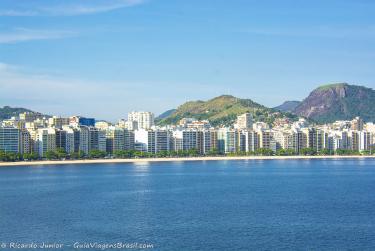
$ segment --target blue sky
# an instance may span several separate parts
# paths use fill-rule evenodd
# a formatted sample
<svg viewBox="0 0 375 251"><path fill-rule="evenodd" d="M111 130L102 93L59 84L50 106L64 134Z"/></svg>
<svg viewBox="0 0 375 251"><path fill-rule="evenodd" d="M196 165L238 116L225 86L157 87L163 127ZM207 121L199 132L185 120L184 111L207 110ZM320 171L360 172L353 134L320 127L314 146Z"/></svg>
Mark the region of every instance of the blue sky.
<svg viewBox="0 0 375 251"><path fill-rule="evenodd" d="M317 0L311 1L293 0L217 0L213 1L201 0L178 1L168 0L0 0L0 105L20 106L51 114L64 115L79 114L112 120L125 117L130 110L149 110L157 114L189 100L204 100L223 94L247 98L268 106L275 106L286 100L300 100L307 96L311 90L321 84L343 82L375 88L375 2L362 0Z"/></svg>

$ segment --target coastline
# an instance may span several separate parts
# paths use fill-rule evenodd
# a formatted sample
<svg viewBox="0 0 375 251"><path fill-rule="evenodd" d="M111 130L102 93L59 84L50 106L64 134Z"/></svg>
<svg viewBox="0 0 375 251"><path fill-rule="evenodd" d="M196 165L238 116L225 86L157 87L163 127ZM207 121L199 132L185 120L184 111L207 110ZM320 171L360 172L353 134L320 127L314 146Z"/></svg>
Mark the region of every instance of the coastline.
<svg viewBox="0 0 375 251"><path fill-rule="evenodd" d="M0 162L0 167L19 166L28 166L51 165L63 165L86 164L100 164L123 163L131 163L154 162L160 162L193 161L220 161L243 160L300 160L323 159L375 159L375 155L371 156L351 155L353 156L238 156L230 157L226 156L208 157L192 157L170 158L155 158L133 159L98 159L76 160L55 160L33 161L6 162Z"/></svg>

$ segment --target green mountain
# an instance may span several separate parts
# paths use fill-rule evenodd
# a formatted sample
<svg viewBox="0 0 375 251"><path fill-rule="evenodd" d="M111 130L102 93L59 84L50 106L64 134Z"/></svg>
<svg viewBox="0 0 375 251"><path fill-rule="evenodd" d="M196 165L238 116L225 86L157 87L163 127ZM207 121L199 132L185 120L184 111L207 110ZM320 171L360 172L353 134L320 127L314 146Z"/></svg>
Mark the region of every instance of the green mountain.
<svg viewBox="0 0 375 251"><path fill-rule="evenodd" d="M311 119L319 123L326 123L333 122L337 120L350 120L357 116L361 117L366 121L375 121L375 90L361 86L351 85L344 83L339 83L337 84L333 84L321 86L311 92L309 96L305 99L295 108L293 112L298 115Z"/></svg>
<svg viewBox="0 0 375 251"><path fill-rule="evenodd" d="M180 106L171 114L159 122L159 124L176 124L180 119L189 117L201 120L209 120L213 126L222 125L229 125L233 124L237 116L244 113L249 112L253 114L255 121L261 121L271 123L277 118L288 117L293 118L297 117L295 115L280 112L266 107L255 102L249 99L242 99L227 95L221 95L223 96L216 97L207 101L189 101Z"/></svg>
<svg viewBox="0 0 375 251"><path fill-rule="evenodd" d="M4 106L2 109L0 106L0 120L8 119L12 117L13 116L17 116L21 113L26 112L34 112L28 109L22 108L15 108L7 106Z"/></svg>
<svg viewBox="0 0 375 251"><path fill-rule="evenodd" d="M169 110L168 110L164 112L155 118L155 121L161 121L161 120L166 118L172 114L177 110L175 109L171 109Z"/></svg>

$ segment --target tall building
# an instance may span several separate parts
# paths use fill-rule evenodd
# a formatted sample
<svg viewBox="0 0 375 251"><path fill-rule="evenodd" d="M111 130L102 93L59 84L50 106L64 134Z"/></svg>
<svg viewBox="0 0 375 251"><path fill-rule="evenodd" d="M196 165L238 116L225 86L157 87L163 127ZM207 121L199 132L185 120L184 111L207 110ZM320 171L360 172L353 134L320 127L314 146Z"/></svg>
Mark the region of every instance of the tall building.
<svg viewBox="0 0 375 251"><path fill-rule="evenodd" d="M31 136L29 131L25 129L22 129L20 132L20 137L21 135L20 142L20 152L23 153L30 153L34 152L33 143Z"/></svg>
<svg viewBox="0 0 375 251"><path fill-rule="evenodd" d="M239 131L228 128L220 128L217 133L218 151L221 153L231 153L238 151L238 132Z"/></svg>
<svg viewBox="0 0 375 251"><path fill-rule="evenodd" d="M189 150L194 149L198 150L198 131L196 130L187 129L182 131L183 139L182 143L183 149L184 150Z"/></svg>
<svg viewBox="0 0 375 251"><path fill-rule="evenodd" d="M316 146L315 144L314 149L318 152L322 151L324 149L329 149L328 144L328 133L327 133L323 130L317 129L316 132Z"/></svg>
<svg viewBox="0 0 375 251"><path fill-rule="evenodd" d="M273 134L273 139L275 140L278 149L288 149L288 137L290 136L290 132L284 131L275 131Z"/></svg>
<svg viewBox="0 0 375 251"><path fill-rule="evenodd" d="M358 131L362 131L364 127L364 121L359 117L354 118L351 122L351 129L354 130Z"/></svg>
<svg viewBox="0 0 375 251"><path fill-rule="evenodd" d="M211 151L216 150L218 150L217 139L217 131L212 129L208 129L210 130L202 130L198 131L198 150L200 154L207 154Z"/></svg>
<svg viewBox="0 0 375 251"><path fill-rule="evenodd" d="M359 151L360 149L360 143L359 132L357 131L352 131L351 135L351 139L350 143L351 141L350 147L351 145L351 150L355 151Z"/></svg>
<svg viewBox="0 0 375 251"><path fill-rule="evenodd" d="M359 134L359 151L365 151L370 150L371 144L371 133L370 133L366 131L360 131Z"/></svg>
<svg viewBox="0 0 375 251"><path fill-rule="evenodd" d="M135 147L135 139L134 132L130 130L118 127L112 126L106 130L106 148L108 153L112 153L119 150L133 150Z"/></svg>
<svg viewBox="0 0 375 251"><path fill-rule="evenodd" d="M21 151L20 147L21 145L21 133L20 129L12 127L0 127L0 150L7 152L20 153Z"/></svg>
<svg viewBox="0 0 375 251"><path fill-rule="evenodd" d="M239 129L252 129L253 127L253 118L251 113L247 113L240 115L237 117L236 126Z"/></svg>
<svg viewBox="0 0 375 251"><path fill-rule="evenodd" d="M97 128L93 127L89 127L89 140L88 138L89 144L89 152L93 150L97 150L101 151L106 152L106 132Z"/></svg>
<svg viewBox="0 0 375 251"><path fill-rule="evenodd" d="M301 149L306 148L307 143L306 142L307 137L305 133L298 129L293 129L288 136L287 141L287 149L291 149L294 150L295 153L299 153Z"/></svg>
<svg viewBox="0 0 375 251"><path fill-rule="evenodd" d="M133 130L125 129L124 130L124 150L134 150L135 146L135 134Z"/></svg>
<svg viewBox="0 0 375 251"><path fill-rule="evenodd" d="M78 151L79 147L79 132L76 128L72 128L68 126L63 126L63 130L65 131L65 151L68 153L72 153ZM77 139L77 140L74 139L78 138Z"/></svg>
<svg viewBox="0 0 375 251"><path fill-rule="evenodd" d="M67 132L64 130L60 129L56 129L55 131L56 139L56 148L59 149L63 149L65 152L67 148Z"/></svg>
<svg viewBox="0 0 375 251"><path fill-rule="evenodd" d="M259 137L257 132L250 130L245 130L240 133L243 135L244 135L243 141L244 139L244 144L240 144L245 146L244 147L244 148L240 150L247 152L255 152L259 147Z"/></svg>
<svg viewBox="0 0 375 251"><path fill-rule="evenodd" d="M56 130L52 128L45 128L41 129L38 129L37 138L38 152L40 157L45 157L46 152L51 151L55 151L56 149Z"/></svg>
<svg viewBox="0 0 375 251"><path fill-rule="evenodd" d="M340 139L341 137L341 142L340 149L347 149L347 150L351 149L352 145L351 141L351 137L349 137L349 132L347 131L342 131L339 133Z"/></svg>
<svg viewBox="0 0 375 251"><path fill-rule="evenodd" d="M79 151L81 151L85 153L86 154L88 154L90 149L89 148L89 139L90 135L89 128L88 126L80 126L77 128L79 131Z"/></svg>
<svg viewBox="0 0 375 251"><path fill-rule="evenodd" d="M189 150L194 149L199 150L199 144L198 140L199 138L198 134L199 134L197 130L191 129L185 129L183 130L178 130L173 132L173 143L174 149L175 151L184 150Z"/></svg>
<svg viewBox="0 0 375 251"><path fill-rule="evenodd" d="M271 149L271 145L272 133L270 130L261 130L258 132L259 138L259 148Z"/></svg>
<svg viewBox="0 0 375 251"><path fill-rule="evenodd" d="M175 151L179 151L183 150L183 134L182 130L175 130L177 131L173 131L172 136L172 149Z"/></svg>
<svg viewBox="0 0 375 251"><path fill-rule="evenodd" d="M151 153L156 153L162 151L169 151L170 149L170 140L169 131L163 130L147 130L141 129L135 131L135 143L137 146L137 150L143 151Z"/></svg>
<svg viewBox="0 0 375 251"><path fill-rule="evenodd" d="M137 122L137 128L133 128L133 130L140 129L151 129L152 126L154 126L154 114L150 112L137 112L135 111L128 114L128 119L129 123L132 122ZM135 124L132 124L132 126L135 126Z"/></svg>
<svg viewBox="0 0 375 251"><path fill-rule="evenodd" d="M38 133L38 129L34 128L26 128L27 131L30 136L30 152L33 153L35 152L38 153L38 141L37 137Z"/></svg>

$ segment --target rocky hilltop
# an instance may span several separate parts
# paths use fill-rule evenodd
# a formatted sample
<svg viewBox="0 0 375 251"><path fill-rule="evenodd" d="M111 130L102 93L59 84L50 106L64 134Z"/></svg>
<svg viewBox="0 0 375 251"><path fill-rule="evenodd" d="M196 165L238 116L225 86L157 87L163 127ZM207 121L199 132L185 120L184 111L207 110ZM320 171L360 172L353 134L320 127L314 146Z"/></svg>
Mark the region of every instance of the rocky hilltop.
<svg viewBox="0 0 375 251"><path fill-rule="evenodd" d="M360 116L367 121L375 121L375 90L361 86L351 85L344 83L338 83L319 87L311 92L309 96L300 103L292 112L296 114L313 120L319 123L323 123L332 122L338 120L348 120L354 118L352 117Z"/></svg>

